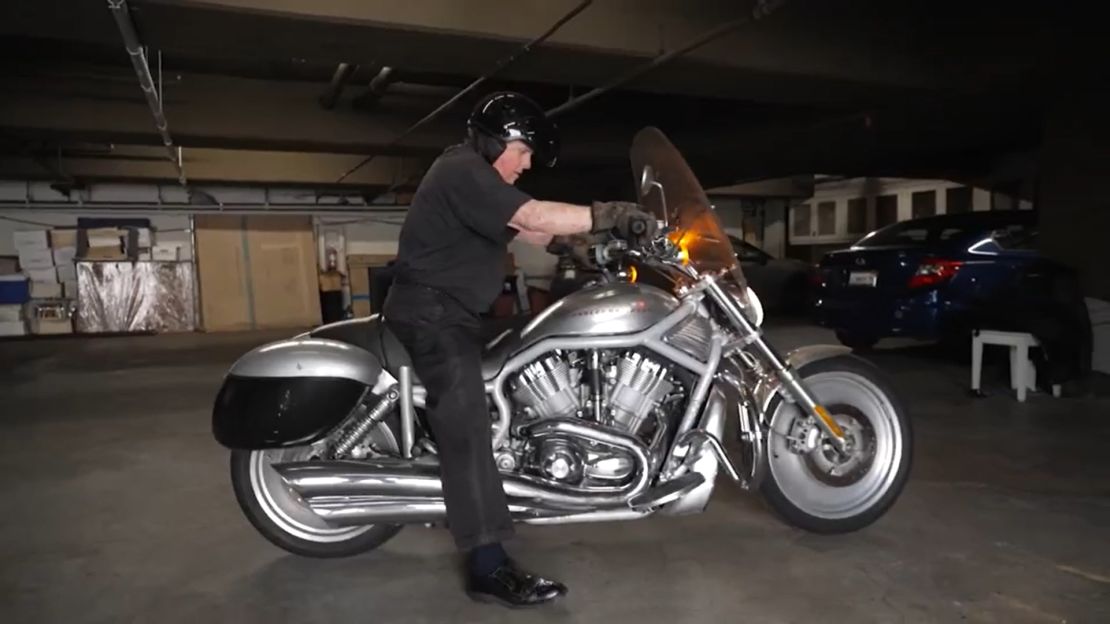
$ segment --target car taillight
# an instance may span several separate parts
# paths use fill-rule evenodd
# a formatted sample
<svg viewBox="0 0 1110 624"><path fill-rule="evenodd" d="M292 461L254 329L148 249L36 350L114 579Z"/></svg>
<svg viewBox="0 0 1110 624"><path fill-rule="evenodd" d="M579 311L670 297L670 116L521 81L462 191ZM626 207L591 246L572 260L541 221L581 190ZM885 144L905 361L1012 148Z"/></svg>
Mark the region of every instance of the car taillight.
<svg viewBox="0 0 1110 624"><path fill-rule="evenodd" d="M919 266L916 272L909 281L909 288L925 288L939 285L951 279L964 263L960 261L932 258L926 258Z"/></svg>

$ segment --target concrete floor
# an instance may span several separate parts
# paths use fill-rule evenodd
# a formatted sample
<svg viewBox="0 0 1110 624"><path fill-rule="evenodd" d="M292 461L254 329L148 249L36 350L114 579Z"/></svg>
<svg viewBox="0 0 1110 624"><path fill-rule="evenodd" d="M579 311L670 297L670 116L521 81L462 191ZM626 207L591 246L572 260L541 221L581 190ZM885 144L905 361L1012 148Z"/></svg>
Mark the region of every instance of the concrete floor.
<svg viewBox="0 0 1110 624"><path fill-rule="evenodd" d="M209 409L223 370L238 354L272 334L0 342L0 606L1 622L611 622L1110 622L1110 400L1106 395L1055 400L1037 394L1020 405L1004 389L1003 371L987 368L996 395L980 400L967 396L967 367L922 348L885 349L872 357L890 372L912 411L917 435L915 468L903 498L883 520L861 533L835 537L810 536L779 523L764 507L723 480L706 514L619 524L522 528L510 549L527 565L567 581L572 593L559 606L524 613L471 603L459 590L455 556L445 532L411 527L377 552L346 560L317 561L287 555L259 537L239 513L228 484L226 453L209 438ZM830 339L814 328L779 327L769 332L781 347Z"/></svg>

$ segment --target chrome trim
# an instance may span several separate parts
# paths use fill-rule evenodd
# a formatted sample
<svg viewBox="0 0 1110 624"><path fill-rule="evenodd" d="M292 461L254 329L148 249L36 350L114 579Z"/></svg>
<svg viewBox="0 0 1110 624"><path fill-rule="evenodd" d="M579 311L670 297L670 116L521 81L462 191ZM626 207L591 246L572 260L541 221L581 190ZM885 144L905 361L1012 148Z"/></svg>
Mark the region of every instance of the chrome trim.
<svg viewBox="0 0 1110 624"><path fill-rule="evenodd" d="M425 521L430 517L437 518L443 498L442 484L438 464L383 458L360 461L305 461L273 465L280 476L314 511L336 522L377 523L401 523ZM549 515L566 515L570 512L624 507L634 497L648 489L651 477L648 450L633 437L607 430L602 426L582 421L562 421L550 420L533 425L531 435L540 437L548 435L577 435L605 444L622 448L634 455L638 464L636 479L623 489L612 493L584 492L543 483L526 475L502 474L503 487L511 505Z"/></svg>
<svg viewBox="0 0 1110 624"><path fill-rule="evenodd" d="M701 296L690 296L685 299L672 313L640 333L614 336L583 336L546 338L530 346L509 359L496 378L487 383L487 390L490 394L499 416L492 444L494 450L501 448L508 438L512 412L510 403L504 391L508 379L541 355L557 349L571 350L645 347L700 376L711 375L715 368L697 360L665 342L662 337L678 323L697 311Z"/></svg>
<svg viewBox="0 0 1110 624"><path fill-rule="evenodd" d="M764 340L759 329L753 325L736 302L711 275L705 275L702 281L712 298L740 330L746 335L753 337L752 343L762 358L771 365L782 384L788 389L795 402L799 404L805 413L813 417L817 424L839 450L844 451L845 440L834 433L818 412L819 405L789 364L771 345Z"/></svg>
<svg viewBox="0 0 1110 624"><path fill-rule="evenodd" d="M711 450L703 448L697 451L697 455L685 461L674 473L667 476L673 478L687 469L700 473L705 479L703 483L674 502L660 508L659 513L666 515L684 515L698 513L704 510L712 494L720 463ZM725 396L719 388L713 388L710 393L698 429L703 430L719 439L724 435Z"/></svg>
<svg viewBox="0 0 1110 624"><path fill-rule="evenodd" d="M814 362L851 353L851 348L838 345L807 345L791 351L785 356L786 364L794 370L798 370L807 365ZM767 424L768 408L773 397L782 390L782 383L773 376L764 376L757 384L752 393L753 400L759 411L761 421Z"/></svg>
<svg viewBox="0 0 1110 624"><path fill-rule="evenodd" d="M677 444L693 444L695 439L699 439L708 444L710 450L731 479L735 482L742 483L742 480L738 472L727 455L719 439L712 434L700 429L696 429L688 432L681 437Z"/></svg>
<svg viewBox="0 0 1110 624"><path fill-rule="evenodd" d="M641 519L652 515L654 511L639 511L631 509L614 509L548 517L531 518L520 520L524 523L538 525L556 525L578 523L622 521Z"/></svg>
<svg viewBox="0 0 1110 624"><path fill-rule="evenodd" d="M412 368L408 366L401 366L398 371L399 381L400 402L401 452L403 458L411 458L414 441L414 435L415 413L413 405L413 397Z"/></svg>
<svg viewBox="0 0 1110 624"><path fill-rule="evenodd" d="M229 374L244 377L269 378L284 378L313 377L350 379L364 384L369 387L375 386L382 370L380 363L368 352L350 344L328 339L305 337L276 342L257 347L241 357L230 367Z"/></svg>
<svg viewBox="0 0 1110 624"><path fill-rule="evenodd" d="M702 408L720 363L723 339L718 335L714 335L710 342L710 352L707 359L705 372L702 374L688 400L685 412L675 433L680 436L691 430Z"/></svg>

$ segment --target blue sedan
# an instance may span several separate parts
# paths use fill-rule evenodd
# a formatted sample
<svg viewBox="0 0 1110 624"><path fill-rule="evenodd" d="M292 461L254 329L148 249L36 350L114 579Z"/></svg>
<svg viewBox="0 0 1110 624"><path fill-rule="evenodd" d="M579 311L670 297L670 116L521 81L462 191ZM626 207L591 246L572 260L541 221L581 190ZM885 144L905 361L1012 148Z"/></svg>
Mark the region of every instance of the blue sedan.
<svg viewBox="0 0 1110 624"><path fill-rule="evenodd" d="M980 321L998 313L1007 305L1029 303L1011 300L1025 291L1020 285L1031 276L1054 268L1036 252L1036 214L1029 211L1000 211L944 215L896 223L871 233L848 249L828 253L820 262L815 299L815 316L818 324L834 329L841 343L857 349L872 347L880 338L897 336L933 340L964 335Z"/></svg>

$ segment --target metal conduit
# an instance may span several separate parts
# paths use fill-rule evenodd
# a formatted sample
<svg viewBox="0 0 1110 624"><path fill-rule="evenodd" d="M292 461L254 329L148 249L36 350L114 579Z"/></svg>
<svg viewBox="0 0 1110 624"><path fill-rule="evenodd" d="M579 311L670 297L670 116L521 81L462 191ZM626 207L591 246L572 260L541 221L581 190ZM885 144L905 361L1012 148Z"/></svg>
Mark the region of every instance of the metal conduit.
<svg viewBox="0 0 1110 624"><path fill-rule="evenodd" d="M182 163L180 147L175 147L168 128L168 123L164 114L161 95L150 71L148 60L135 28L126 0L108 0L107 4L116 22L124 41L126 50L138 77L141 88L154 118L155 126L167 150L167 155L178 174L178 182L184 187L188 186Z"/></svg>

